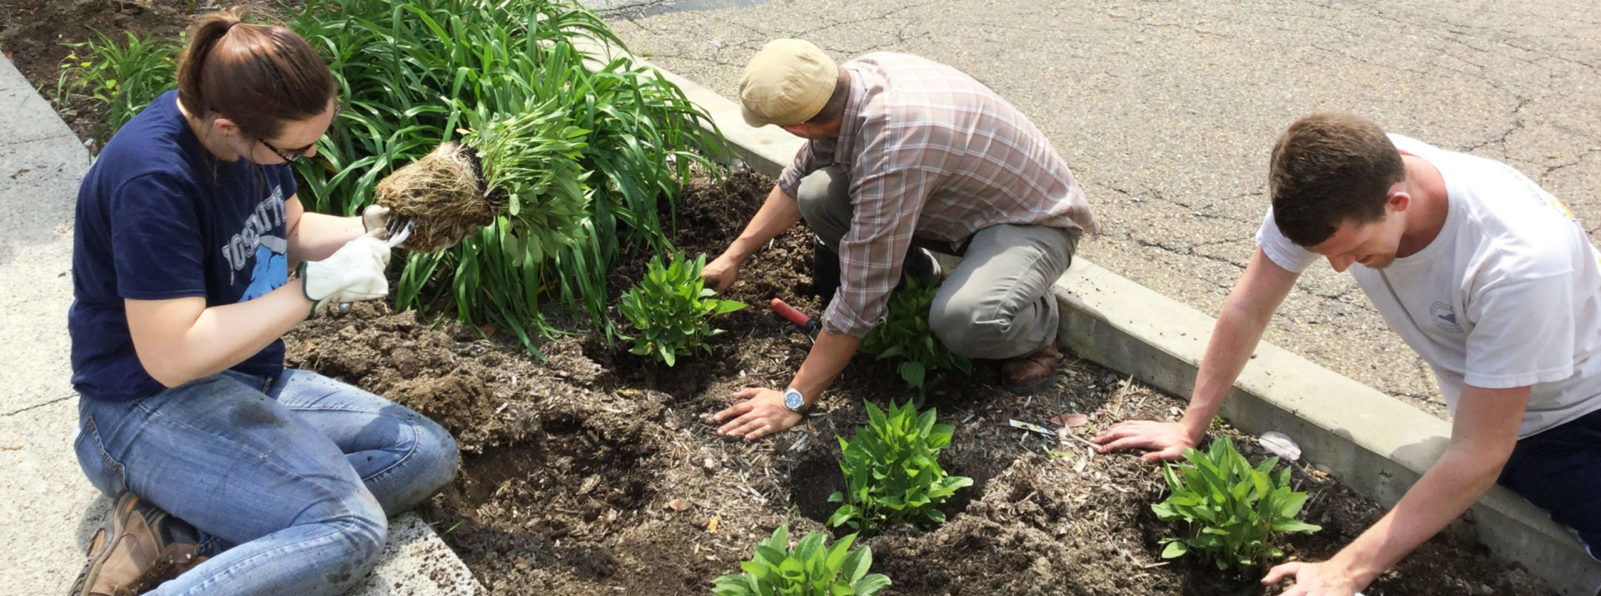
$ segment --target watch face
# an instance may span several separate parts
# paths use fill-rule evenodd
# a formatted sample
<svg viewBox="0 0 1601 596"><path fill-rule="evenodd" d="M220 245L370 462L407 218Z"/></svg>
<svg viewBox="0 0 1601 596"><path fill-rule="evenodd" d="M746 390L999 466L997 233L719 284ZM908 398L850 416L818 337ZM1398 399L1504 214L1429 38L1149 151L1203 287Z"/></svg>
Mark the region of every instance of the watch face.
<svg viewBox="0 0 1601 596"><path fill-rule="evenodd" d="M798 410L804 406L804 402L803 397L799 391L792 389L785 392L785 406L792 410Z"/></svg>

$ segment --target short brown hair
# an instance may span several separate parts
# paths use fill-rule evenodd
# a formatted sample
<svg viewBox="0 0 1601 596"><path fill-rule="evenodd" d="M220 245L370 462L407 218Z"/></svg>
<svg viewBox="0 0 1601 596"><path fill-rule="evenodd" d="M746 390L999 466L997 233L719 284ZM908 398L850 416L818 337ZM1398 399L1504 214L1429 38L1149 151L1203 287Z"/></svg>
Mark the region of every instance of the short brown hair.
<svg viewBox="0 0 1601 596"><path fill-rule="evenodd" d="M307 119L324 112L335 95L336 89L332 74L312 47L301 37L284 27L244 23L239 14L224 12L205 16L188 33L189 42L178 61L177 73L178 99L185 109L196 117L223 116L233 121L244 134L258 138L275 137L287 122Z"/></svg>
<svg viewBox="0 0 1601 596"><path fill-rule="evenodd" d="M1328 239L1342 223L1368 223L1382 219L1389 188L1406 177L1404 164L1398 151L1382 129L1372 122L1352 114L1325 113L1306 116L1292 124L1278 140L1272 152L1270 167L1270 191L1274 218L1281 233L1296 244L1308 247L1317 245Z"/></svg>

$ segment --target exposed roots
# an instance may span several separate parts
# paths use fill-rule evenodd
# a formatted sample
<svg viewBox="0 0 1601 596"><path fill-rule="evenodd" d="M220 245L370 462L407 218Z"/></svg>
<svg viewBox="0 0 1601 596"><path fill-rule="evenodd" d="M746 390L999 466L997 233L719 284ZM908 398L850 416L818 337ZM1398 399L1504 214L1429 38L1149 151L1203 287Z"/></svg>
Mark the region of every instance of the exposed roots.
<svg viewBox="0 0 1601 596"><path fill-rule="evenodd" d="M448 248L492 222L499 210L495 202L485 195L484 182L476 152L455 142L446 142L426 156L397 170L377 184L375 202L390 208L395 217L412 219L413 225L411 236L403 243L407 249L422 252L432 252Z"/></svg>

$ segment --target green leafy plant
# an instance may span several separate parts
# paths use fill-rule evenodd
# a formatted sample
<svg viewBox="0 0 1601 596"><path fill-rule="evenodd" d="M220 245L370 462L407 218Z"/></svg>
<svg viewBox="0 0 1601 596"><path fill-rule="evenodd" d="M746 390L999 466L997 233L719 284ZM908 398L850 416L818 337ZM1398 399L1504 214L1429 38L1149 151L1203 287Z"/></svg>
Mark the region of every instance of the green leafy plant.
<svg viewBox="0 0 1601 596"><path fill-rule="evenodd" d="M758 544L753 559L739 564L744 573L720 576L713 583L713 595L718 596L840 596L847 595L872 596L891 584L890 579L882 574L868 573L872 560L870 548L863 546L852 551L850 547L857 535L852 533L828 545L823 532L812 532L798 542L793 550L788 547L788 525L777 528L770 538Z"/></svg>
<svg viewBox="0 0 1601 596"><path fill-rule="evenodd" d="M888 414L868 401L869 425L858 429L854 441L838 438L844 456L840 465L846 481L847 491L832 493L828 502L843 503L828 520L829 526L849 525L860 531L870 531L888 523L921 522L943 523L946 515L936 508L961 488L972 485L972 478L947 475L937 462L939 453L950 444L954 428L947 424L936 424L936 411L932 408L919 414L911 401L900 407L892 402Z"/></svg>
<svg viewBox="0 0 1601 596"><path fill-rule="evenodd" d="M312 0L291 16L289 26L325 54L345 104L338 126L318 144L318 159L297 161L301 199L315 212L354 214L371 200L378 181L447 141L483 137L482 151L554 158L499 178L509 184L530 175L525 187L544 189L516 196L516 215L504 215L455 247L441 252L409 255L396 290L398 308L444 307L462 321L507 328L532 349L531 337L552 333L542 314L541 303L560 303L611 338L615 327L608 315L607 272L633 251L666 251L678 192L697 164L714 173L725 147L709 116L654 70L625 58L599 58L584 47L624 47L599 16L569 0ZM482 163L491 179L510 161ZM498 185L511 198L515 186Z"/></svg>
<svg viewBox="0 0 1601 596"><path fill-rule="evenodd" d="M664 265L659 255L649 261L645 278L621 297L619 309L638 332L637 336L623 338L633 341L632 353L649 356L672 366L679 355L687 354L698 348L710 351L703 341L724 331L713 327L708 320L710 316L732 312L746 307L746 303L716 298L716 290L706 287L700 274L707 258L703 253L690 262L681 253L674 256L670 264Z"/></svg>
<svg viewBox="0 0 1601 596"><path fill-rule="evenodd" d="M1307 493L1292 491L1288 467L1272 475L1279 458L1270 457L1254 468L1235 448L1227 436L1212 442L1207 453L1190 447L1183 456L1190 463L1164 466L1164 476L1172 492L1166 500L1151 507L1162 521L1183 521L1187 527L1186 536L1164 538L1162 558L1175 558L1192 552L1224 569L1231 567L1252 568L1284 555L1278 544L1279 535L1286 533L1319 531L1322 527L1295 520L1307 498Z"/></svg>
<svg viewBox="0 0 1601 596"><path fill-rule="evenodd" d="M182 43L182 38L142 39L130 32L125 32L125 39L120 42L96 30L95 38L82 43L68 44L72 51L63 61L57 89L57 100L64 102L74 95L84 95L105 107L105 117L95 130L95 138L102 142L162 93L174 86L175 59Z"/></svg>
<svg viewBox="0 0 1601 596"><path fill-rule="evenodd" d="M905 286L890 295L885 322L872 330L863 339L859 351L875 355L879 359L894 359L898 361L897 371L910 387L922 391L929 373L936 370L956 370L971 372L970 361L949 351L935 335L928 321L928 315L938 288L938 284L924 284L908 277Z"/></svg>

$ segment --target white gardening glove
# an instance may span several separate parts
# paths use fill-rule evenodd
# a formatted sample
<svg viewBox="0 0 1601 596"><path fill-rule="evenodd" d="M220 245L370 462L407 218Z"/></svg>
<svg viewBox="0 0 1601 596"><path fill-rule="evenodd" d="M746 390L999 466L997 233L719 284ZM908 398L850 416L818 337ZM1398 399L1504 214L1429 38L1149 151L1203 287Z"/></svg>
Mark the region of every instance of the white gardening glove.
<svg viewBox="0 0 1601 596"><path fill-rule="evenodd" d="M364 227L364 232L368 234L372 234L374 230L387 229L391 212L389 208L375 204L365 207L361 214L361 220Z"/></svg>
<svg viewBox="0 0 1601 596"><path fill-rule="evenodd" d="M370 233L350 241L329 257L320 261L302 261L297 268L298 276L302 280L304 295L313 302L313 312L319 304L329 301L340 303L384 298L389 291L385 270L390 257L390 247Z"/></svg>

